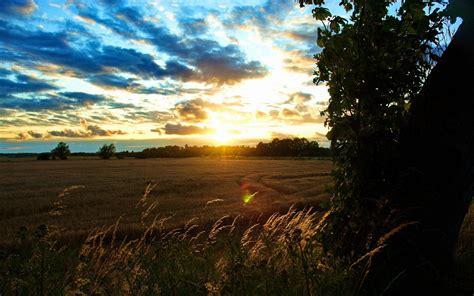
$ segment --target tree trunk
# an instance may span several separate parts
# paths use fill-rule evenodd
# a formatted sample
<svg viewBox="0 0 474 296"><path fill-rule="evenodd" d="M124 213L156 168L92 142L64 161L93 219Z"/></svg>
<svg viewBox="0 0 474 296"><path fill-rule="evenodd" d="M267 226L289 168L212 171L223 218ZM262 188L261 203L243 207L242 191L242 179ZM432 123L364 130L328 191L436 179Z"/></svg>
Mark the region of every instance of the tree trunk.
<svg viewBox="0 0 474 296"><path fill-rule="evenodd" d="M395 228L379 240L378 247L366 257L364 272L359 286L358 295L405 295L415 293L422 295L438 295L442 293L438 284L446 272L450 270L456 241L465 215L474 194L474 21L470 18L466 18L439 62L431 72L417 101L413 103L411 120L404 132L401 141L403 160L398 186L394 189L392 200L400 214Z"/></svg>

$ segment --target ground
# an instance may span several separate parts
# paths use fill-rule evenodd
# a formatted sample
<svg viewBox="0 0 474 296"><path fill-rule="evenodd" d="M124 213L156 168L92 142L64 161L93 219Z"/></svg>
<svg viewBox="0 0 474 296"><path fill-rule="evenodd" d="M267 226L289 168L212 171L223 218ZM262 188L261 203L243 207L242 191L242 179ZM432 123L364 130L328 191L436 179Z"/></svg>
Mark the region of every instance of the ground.
<svg viewBox="0 0 474 296"><path fill-rule="evenodd" d="M62 228L62 235L68 239L77 239L84 236L94 227L113 223L121 216L122 230L131 234L140 221L139 214L142 209L136 209L137 202L142 196L148 184L158 184L148 197L148 202L158 201L157 206L153 213L163 216L173 216L168 223L169 228L182 224L192 218L197 218L204 223L226 215L256 215L289 206L294 203L309 205L317 205L329 198L324 189L331 183L330 171L333 165L330 161L309 159L240 159L218 158L189 158L185 159L144 159L98 160L34 161L0 162L0 205L0 242L7 243L15 240L15 234L22 225L30 229L44 223L57 225ZM73 188L63 197L57 197L64 189ZM243 203L243 197L255 194L248 203ZM60 215L51 215L54 208L59 209Z"/></svg>

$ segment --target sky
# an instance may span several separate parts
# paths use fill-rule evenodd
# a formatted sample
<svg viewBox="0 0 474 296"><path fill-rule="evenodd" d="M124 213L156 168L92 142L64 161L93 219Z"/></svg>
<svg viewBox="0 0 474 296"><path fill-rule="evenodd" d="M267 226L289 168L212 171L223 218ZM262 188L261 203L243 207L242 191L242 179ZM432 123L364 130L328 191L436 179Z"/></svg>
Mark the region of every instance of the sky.
<svg viewBox="0 0 474 296"><path fill-rule="evenodd" d="M139 150L148 147L176 144L251 145L274 138L303 137L325 144L327 131L320 113L326 107L329 96L326 87L312 84L315 62L312 56L320 50L315 43L317 26L311 15L311 7L300 8L296 1L246 0L225 1L195 0L180 1L176 0L1 0L0 5L0 153L36 152L49 151L61 140L69 143L73 151L95 151L104 143L116 143L118 150Z"/></svg>

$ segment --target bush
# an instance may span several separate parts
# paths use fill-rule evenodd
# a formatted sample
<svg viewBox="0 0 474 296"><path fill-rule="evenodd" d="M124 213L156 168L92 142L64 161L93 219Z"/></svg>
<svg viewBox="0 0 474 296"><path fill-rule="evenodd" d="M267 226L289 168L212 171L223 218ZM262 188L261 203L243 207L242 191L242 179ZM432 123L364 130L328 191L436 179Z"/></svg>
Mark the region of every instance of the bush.
<svg viewBox="0 0 474 296"><path fill-rule="evenodd" d="M102 159L109 159L115 154L116 150L114 143L109 145L105 144L101 147L100 147L97 153Z"/></svg>
<svg viewBox="0 0 474 296"><path fill-rule="evenodd" d="M47 153L47 152L45 153L41 153L37 155L37 160L50 160L51 155L49 154L51 153Z"/></svg>

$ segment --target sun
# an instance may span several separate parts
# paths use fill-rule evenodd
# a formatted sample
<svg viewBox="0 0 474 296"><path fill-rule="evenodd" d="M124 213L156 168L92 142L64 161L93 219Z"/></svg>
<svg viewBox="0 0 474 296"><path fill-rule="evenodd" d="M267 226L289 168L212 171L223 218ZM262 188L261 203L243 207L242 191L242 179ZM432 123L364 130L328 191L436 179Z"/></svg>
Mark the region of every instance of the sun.
<svg viewBox="0 0 474 296"><path fill-rule="evenodd" d="M212 135L212 138L217 142L222 144L226 144L230 142L234 139L234 136L227 128L223 127L215 127L215 131Z"/></svg>
<svg viewBox="0 0 474 296"><path fill-rule="evenodd" d="M233 140L235 139L235 133L230 126L222 122L218 117L219 116L213 116L211 122L211 126L214 132L210 135L212 139L218 143L223 144L227 144Z"/></svg>

